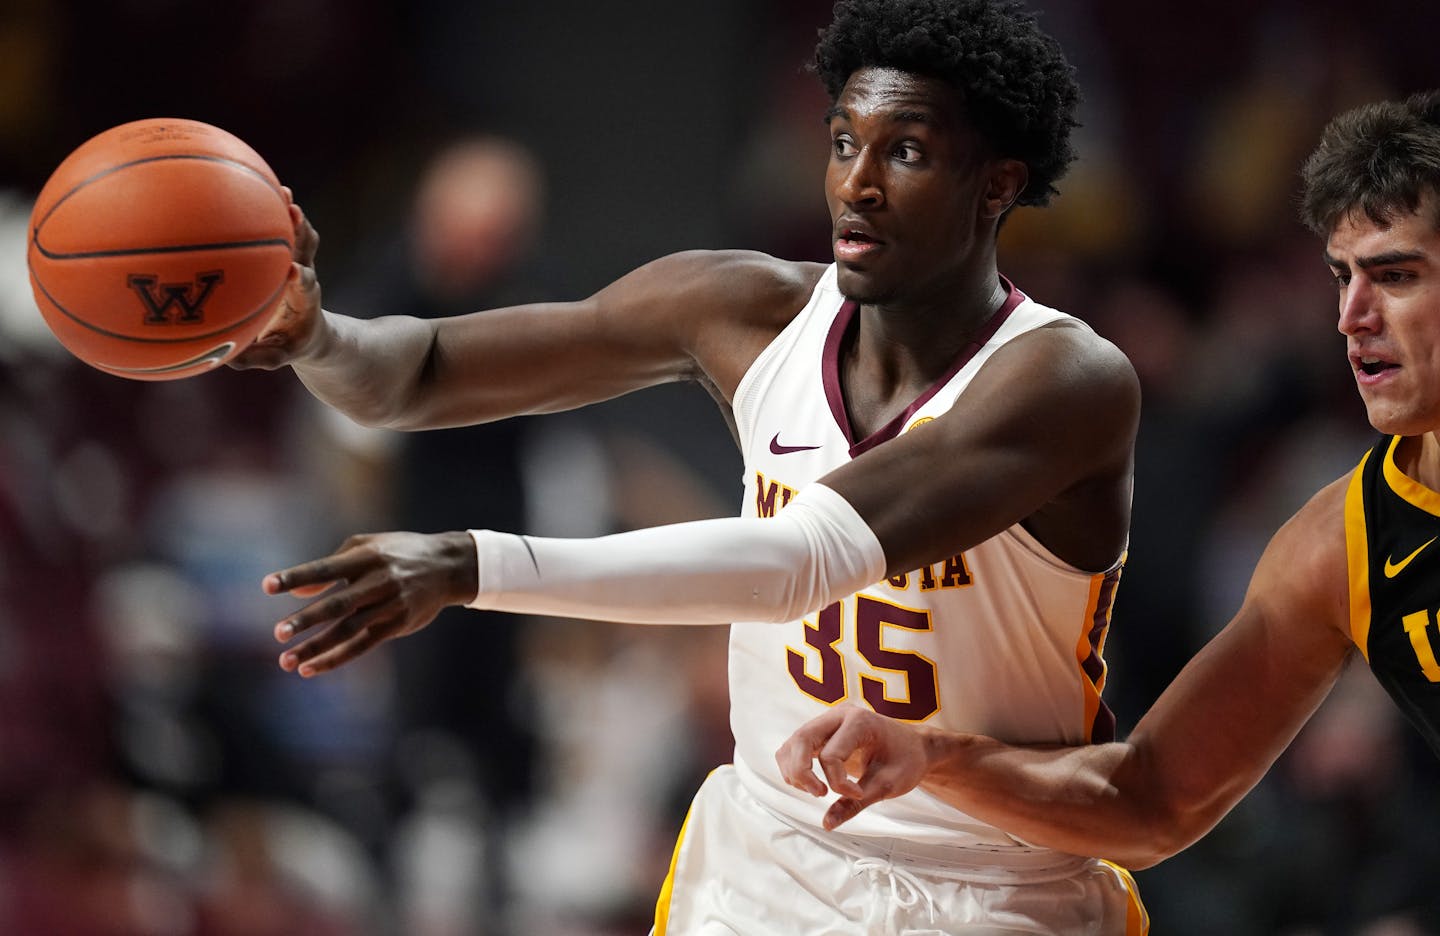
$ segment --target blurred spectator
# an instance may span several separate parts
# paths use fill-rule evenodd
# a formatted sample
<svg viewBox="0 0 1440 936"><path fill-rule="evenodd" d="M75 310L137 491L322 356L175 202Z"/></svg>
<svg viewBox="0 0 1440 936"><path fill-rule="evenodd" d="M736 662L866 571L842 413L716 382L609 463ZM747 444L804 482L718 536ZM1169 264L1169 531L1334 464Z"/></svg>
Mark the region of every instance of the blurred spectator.
<svg viewBox="0 0 1440 936"><path fill-rule="evenodd" d="M441 147L424 165L405 219L363 248L350 275L337 277L332 302L355 315L406 314L430 318L537 300L545 289L534 263L545 209L542 174L533 156L518 141L478 135L457 139ZM533 707L523 700L516 645L520 622L504 614L482 614L452 607L441 614L427 640L397 644L394 649L402 744L449 751L449 756L420 758L431 769L403 771L402 807L439 808L434 789L455 789L456 782L477 784L481 814L496 819L474 827L484 839L471 849L476 892L495 906L504 903L509 886L500 862L482 859L498 852L499 819L523 808L531 792L533 763ZM390 527L426 531L475 527L526 530L526 497L520 459L527 422L511 420L488 425L401 435L342 430L355 453L378 446L389 463L391 505L377 512ZM488 933L477 918L466 926Z"/></svg>

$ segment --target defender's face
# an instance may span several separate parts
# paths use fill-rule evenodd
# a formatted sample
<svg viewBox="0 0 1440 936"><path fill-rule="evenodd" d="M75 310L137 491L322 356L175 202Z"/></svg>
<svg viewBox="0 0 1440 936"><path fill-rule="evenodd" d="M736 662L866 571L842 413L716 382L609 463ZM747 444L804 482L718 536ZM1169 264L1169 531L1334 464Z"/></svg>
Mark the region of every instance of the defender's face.
<svg viewBox="0 0 1440 936"><path fill-rule="evenodd" d="M852 75L829 113L831 152L825 179L840 289L847 297L869 303L884 303L929 294L955 279L973 260L983 231L993 240L993 218L986 225L981 218L988 176L978 137L962 119L957 92L940 81L886 68L863 68Z"/></svg>
<svg viewBox="0 0 1440 936"><path fill-rule="evenodd" d="M1425 198L1416 214L1401 216L1388 226L1377 225L1360 211L1344 218L1327 239L1326 257L1339 287L1339 331L1346 336L1349 360L1371 424L1382 433L1411 436L1440 430L1440 232L1436 229L1434 197Z"/></svg>

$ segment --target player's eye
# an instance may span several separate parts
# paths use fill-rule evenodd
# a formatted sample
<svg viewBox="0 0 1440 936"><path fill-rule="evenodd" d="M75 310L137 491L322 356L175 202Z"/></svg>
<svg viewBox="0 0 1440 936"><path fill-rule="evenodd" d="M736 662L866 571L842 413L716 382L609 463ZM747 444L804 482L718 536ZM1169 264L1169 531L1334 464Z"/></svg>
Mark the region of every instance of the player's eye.
<svg viewBox="0 0 1440 936"><path fill-rule="evenodd" d="M896 146L893 152L896 158L903 162L911 163L919 161L924 155L918 146L911 142L905 142Z"/></svg>

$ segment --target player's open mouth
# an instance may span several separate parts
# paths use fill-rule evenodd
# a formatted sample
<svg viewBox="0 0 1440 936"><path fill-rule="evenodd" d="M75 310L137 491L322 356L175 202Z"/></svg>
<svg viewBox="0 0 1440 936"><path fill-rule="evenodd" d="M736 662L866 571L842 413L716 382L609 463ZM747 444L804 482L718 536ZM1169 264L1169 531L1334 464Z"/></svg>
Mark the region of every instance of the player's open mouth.
<svg viewBox="0 0 1440 936"><path fill-rule="evenodd" d="M857 260L873 252L883 246L883 242L876 239L867 232L855 229L841 229L835 241L834 250L837 261Z"/></svg>
<svg viewBox="0 0 1440 936"><path fill-rule="evenodd" d="M1367 376L1376 376L1386 370L1391 369L1398 366L1375 357L1359 357L1356 361L1357 369Z"/></svg>

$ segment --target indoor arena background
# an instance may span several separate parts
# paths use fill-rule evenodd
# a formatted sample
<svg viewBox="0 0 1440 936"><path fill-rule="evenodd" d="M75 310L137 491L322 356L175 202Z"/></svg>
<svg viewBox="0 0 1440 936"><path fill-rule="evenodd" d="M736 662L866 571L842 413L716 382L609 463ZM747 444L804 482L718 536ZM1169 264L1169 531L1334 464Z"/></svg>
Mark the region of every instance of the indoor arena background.
<svg viewBox="0 0 1440 936"><path fill-rule="evenodd" d="M357 314L434 313L528 299L581 297L637 264L680 248L751 247L798 259L826 259L824 99L803 66L830 6L823 0L534 0L528 4L451 0L4 0L0 5L0 933L113 936L593 936L642 933L689 795L709 767L728 759L722 629L628 627L462 614L339 673L306 682L278 671L270 626L292 606L260 594L261 574L329 550L351 531L482 526L579 536L737 511L741 464L713 403L691 386L648 391L589 411L417 438L363 431L317 409L291 374L220 372L174 383L136 384L95 373L59 352L32 305L23 259L29 203L60 158L98 130L138 117L191 117L227 127L263 153L319 228L327 305ZM1131 355L1144 386L1131 552L1110 636L1108 698L1125 731L1195 649L1235 610L1261 545L1308 494L1353 466L1371 438L1345 359L1320 244L1295 221L1296 169L1330 115L1355 104L1440 85L1440 5L1427 2L1050 0L1036 4L1076 65L1085 96L1076 163L1051 209L1017 211L1002 233L1001 269L1032 296L1082 316ZM1440 931L1440 769L1358 666L1266 779L1203 843L1138 877L1158 934L1414 934Z"/></svg>

